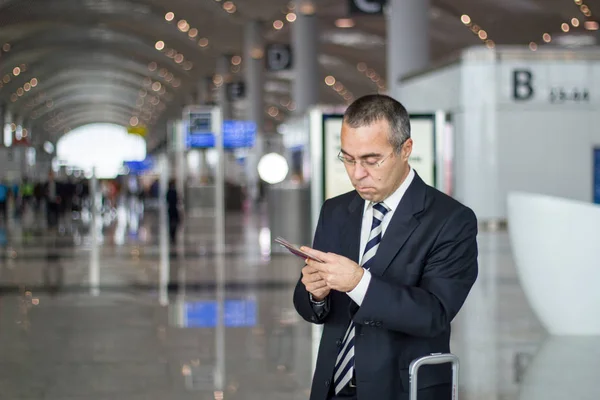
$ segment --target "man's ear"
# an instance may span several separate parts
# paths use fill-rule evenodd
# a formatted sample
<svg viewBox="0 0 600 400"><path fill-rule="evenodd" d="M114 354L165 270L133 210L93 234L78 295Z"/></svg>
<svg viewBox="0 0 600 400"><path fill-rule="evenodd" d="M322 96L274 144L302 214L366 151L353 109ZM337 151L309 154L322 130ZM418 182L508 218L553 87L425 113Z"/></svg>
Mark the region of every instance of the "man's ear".
<svg viewBox="0 0 600 400"><path fill-rule="evenodd" d="M412 152L413 141L412 138L408 138L410 139L407 139L403 146L401 154L402 156L402 160L406 162L409 158Z"/></svg>

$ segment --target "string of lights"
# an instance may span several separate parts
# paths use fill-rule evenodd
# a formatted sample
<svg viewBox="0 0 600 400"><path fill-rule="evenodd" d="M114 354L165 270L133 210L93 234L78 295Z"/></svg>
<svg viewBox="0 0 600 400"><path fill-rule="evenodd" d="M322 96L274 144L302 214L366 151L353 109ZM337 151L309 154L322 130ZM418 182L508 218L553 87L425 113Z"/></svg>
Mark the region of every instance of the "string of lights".
<svg viewBox="0 0 600 400"><path fill-rule="evenodd" d="M349 104L355 99L354 95L339 81L333 76L329 74L324 80L326 85L330 87L333 90Z"/></svg>
<svg viewBox="0 0 600 400"><path fill-rule="evenodd" d="M460 18L461 22L468 28L470 29L472 33L478 37L486 46L487 48L491 49L495 47L495 42L489 38L487 31L482 28L478 25L474 23L469 15L463 14Z"/></svg>
<svg viewBox="0 0 600 400"><path fill-rule="evenodd" d="M375 84L381 94L387 90L385 81L380 74L376 72L374 68L370 67L366 62L359 62L357 65L357 70L365 76L374 84Z"/></svg>

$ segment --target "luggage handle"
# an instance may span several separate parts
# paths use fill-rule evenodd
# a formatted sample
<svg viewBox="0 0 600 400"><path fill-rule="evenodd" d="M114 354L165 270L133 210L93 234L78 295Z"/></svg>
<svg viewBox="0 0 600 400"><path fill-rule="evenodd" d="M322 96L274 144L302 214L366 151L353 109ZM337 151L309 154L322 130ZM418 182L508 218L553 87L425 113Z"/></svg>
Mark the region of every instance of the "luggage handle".
<svg viewBox="0 0 600 400"><path fill-rule="evenodd" d="M452 400L458 400L458 385L459 363L459 359L456 355L449 353L433 353L430 355L419 358L412 361L409 367L409 374L410 400L417 400L417 392L418 388L417 384L418 380L418 372L421 366L426 365L433 365L451 363L452 365Z"/></svg>

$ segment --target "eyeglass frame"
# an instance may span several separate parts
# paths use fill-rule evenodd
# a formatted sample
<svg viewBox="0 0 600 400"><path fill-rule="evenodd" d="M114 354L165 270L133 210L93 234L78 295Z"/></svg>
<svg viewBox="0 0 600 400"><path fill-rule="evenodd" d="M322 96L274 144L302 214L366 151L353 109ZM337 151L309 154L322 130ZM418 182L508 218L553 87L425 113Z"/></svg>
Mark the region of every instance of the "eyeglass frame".
<svg viewBox="0 0 600 400"><path fill-rule="evenodd" d="M392 150L392 152L380 160L376 162L370 162L363 160L358 161L354 159L355 160L349 160L345 158L341 149L337 156L338 160L340 160L344 165L349 166L355 167L357 163L361 165L364 169L375 168L380 168L384 161L394 154L396 150ZM400 150L406 142L406 140L401 143Z"/></svg>
<svg viewBox="0 0 600 400"><path fill-rule="evenodd" d="M343 154L341 150L336 157L340 160L344 165L354 167L358 164L367 169L372 168L380 168L384 161L390 157L394 152L393 151L389 154L378 161L374 162L370 162L366 160L358 160L354 159L349 161Z"/></svg>

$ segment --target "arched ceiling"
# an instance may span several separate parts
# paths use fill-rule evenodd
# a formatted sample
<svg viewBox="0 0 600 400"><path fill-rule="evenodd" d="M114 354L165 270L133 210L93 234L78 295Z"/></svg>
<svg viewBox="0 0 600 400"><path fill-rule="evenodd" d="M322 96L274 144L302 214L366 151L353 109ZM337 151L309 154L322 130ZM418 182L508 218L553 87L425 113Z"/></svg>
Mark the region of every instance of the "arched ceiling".
<svg viewBox="0 0 600 400"><path fill-rule="evenodd" d="M0 0L0 102L41 137L56 138L69 130L90 122L108 122L127 125L134 116L150 128L150 140L159 141L166 135L165 120L180 115L181 107L194 98L198 82L209 78L214 74L217 56L242 54L244 25L251 20L261 19L266 42L290 43L290 23L286 22L285 15L294 5L287 0L232 0L237 9L232 13L224 11L226 0ZM595 19L593 12L600 13L600 0L584 0L593 16L585 17L580 7L572 0L430 0L430 31L432 59L442 58L466 46L485 45L483 41L460 21L460 16L465 13L497 44L527 44L533 41L542 44L542 33L559 33L561 25L575 17L582 21ZM319 24L321 44L318 56L322 76L314 77L322 82L326 75L333 74L356 96L379 90L377 84L355 67L363 61L380 76L385 79L385 50L386 24L384 16L353 17L355 26L346 30L335 26L336 19L348 16L348 0L315 0ZM291 86L292 73L272 73L267 75L265 107L277 106L281 112L273 123L285 117L289 111L285 106L292 99ZM343 99L329 87L322 83L320 95L322 103L343 103ZM232 80L242 79L243 68L232 68ZM277 19L284 21L283 29L275 30L272 24ZM188 21L184 30L177 28L181 20ZM170 11L176 15L171 22L165 18ZM571 29L571 33L585 31L582 27ZM165 44L163 49L156 49L159 41Z"/></svg>

